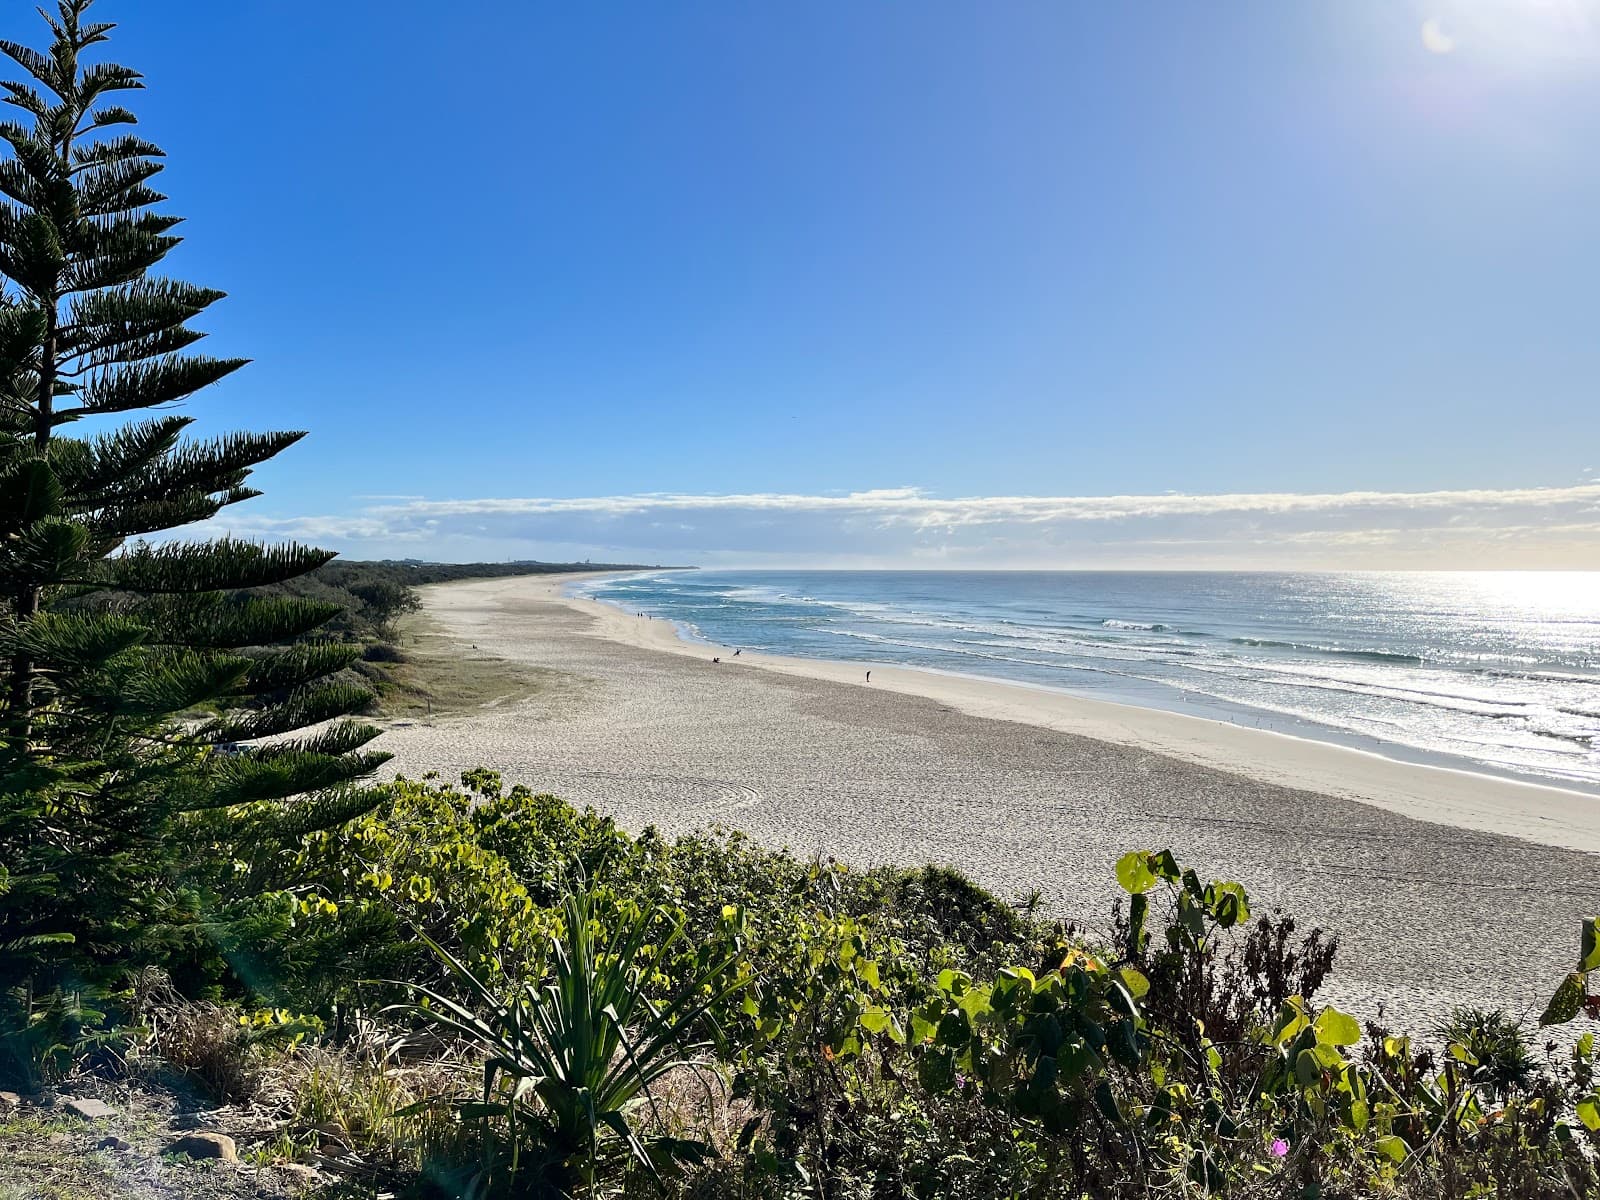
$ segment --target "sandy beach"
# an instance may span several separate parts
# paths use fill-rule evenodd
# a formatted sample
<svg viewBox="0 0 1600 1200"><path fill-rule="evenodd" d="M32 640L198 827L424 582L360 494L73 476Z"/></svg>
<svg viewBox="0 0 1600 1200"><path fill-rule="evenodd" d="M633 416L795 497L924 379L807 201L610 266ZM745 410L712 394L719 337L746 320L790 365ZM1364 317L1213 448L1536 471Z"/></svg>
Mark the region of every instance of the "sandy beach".
<svg viewBox="0 0 1600 1200"><path fill-rule="evenodd" d="M948 862L1009 898L1040 888L1052 912L1101 925L1116 893L1111 864L1128 847L1170 846L1204 875L1245 882L1259 910L1276 906L1341 936L1340 964L1327 996L1368 1013L1381 1001L1397 1019L1422 1024L1460 1002L1536 1012L1576 955L1577 919L1600 910L1600 802L1584 794L1403 762L1275 733L1005 684L875 665L868 685L862 665L725 653L680 639L669 623L564 594L574 575L480 580L423 589L428 616L460 644L463 655L494 656L538 671L551 683L530 696L428 723L394 722L382 743L405 775L491 765L507 777L613 814L624 827L685 831L719 822L802 854L822 852L856 864Z"/></svg>

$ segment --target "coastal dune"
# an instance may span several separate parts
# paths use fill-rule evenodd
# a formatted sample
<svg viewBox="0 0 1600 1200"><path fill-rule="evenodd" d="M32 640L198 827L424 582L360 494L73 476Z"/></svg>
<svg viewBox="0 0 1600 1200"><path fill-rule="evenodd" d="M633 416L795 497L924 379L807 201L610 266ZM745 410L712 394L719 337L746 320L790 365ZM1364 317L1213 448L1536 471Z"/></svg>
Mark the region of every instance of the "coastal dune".
<svg viewBox="0 0 1600 1200"><path fill-rule="evenodd" d="M565 594L572 575L470 581L423 589L427 615L467 653L496 656L560 681L527 697L432 722L395 722L383 742L405 775L492 765L507 778L611 814L626 828L683 832L720 823L800 854L823 853L857 865L949 863L1007 898L1041 889L1048 912L1103 928L1117 892L1111 865L1129 847L1170 847L1203 875L1245 882L1259 911L1277 907L1341 937L1339 967L1326 995L1370 1015L1381 1002L1396 1020L1422 1024L1462 1002L1535 1014L1576 956L1577 920L1600 909L1600 800L1577 793L1408 763L1283 735L1011 685L891 667L846 664L729 653L682 640L670 624Z"/></svg>

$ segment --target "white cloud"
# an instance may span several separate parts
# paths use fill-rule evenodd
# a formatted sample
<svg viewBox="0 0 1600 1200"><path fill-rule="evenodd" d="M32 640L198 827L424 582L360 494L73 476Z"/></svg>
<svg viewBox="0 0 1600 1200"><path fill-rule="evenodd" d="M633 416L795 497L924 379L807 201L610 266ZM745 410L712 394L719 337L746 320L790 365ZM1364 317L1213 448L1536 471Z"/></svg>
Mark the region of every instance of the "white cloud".
<svg viewBox="0 0 1600 1200"><path fill-rule="evenodd" d="M1421 25L1421 38L1423 46L1431 53L1438 55L1446 55L1452 53L1456 47L1455 39L1446 33L1437 18L1430 18Z"/></svg>
<svg viewBox="0 0 1600 1200"><path fill-rule="evenodd" d="M211 531L322 542L360 554L465 560L516 556L716 564L1027 566L1118 565L1537 566L1600 567L1600 481L1562 487L1474 489L1424 492L1264 493L940 497L910 486L832 494L774 493L717 494L669 493L580 497L465 498L374 504L347 516L263 517L231 512L211 524Z"/></svg>
<svg viewBox="0 0 1600 1200"><path fill-rule="evenodd" d="M517 498L420 501L369 510L392 517L490 515L589 515L618 517L661 512L823 512L871 516L888 523L907 523L921 527L1023 522L1093 521L1165 516L1252 513L1281 514L1356 510L1563 506L1586 501L1600 503L1600 484L1591 483L1561 488L1489 489L1426 492L1267 493L1123 495L1100 497L976 497L941 499L915 488L881 489L837 495L769 493L723 494L658 493L588 498Z"/></svg>

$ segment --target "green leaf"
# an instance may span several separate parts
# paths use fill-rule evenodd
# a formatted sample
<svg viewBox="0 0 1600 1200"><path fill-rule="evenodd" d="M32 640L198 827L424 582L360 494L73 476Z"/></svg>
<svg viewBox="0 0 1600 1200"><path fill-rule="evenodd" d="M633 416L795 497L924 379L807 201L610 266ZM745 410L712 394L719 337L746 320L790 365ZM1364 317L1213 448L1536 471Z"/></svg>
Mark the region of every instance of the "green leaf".
<svg viewBox="0 0 1600 1200"><path fill-rule="evenodd" d="M1576 1115L1589 1131L1600 1131L1600 1095L1592 1095L1577 1102L1575 1106Z"/></svg>
<svg viewBox="0 0 1600 1200"><path fill-rule="evenodd" d="M1374 1148L1385 1157L1398 1164L1404 1162L1409 1153L1409 1148L1403 1139L1396 1135L1391 1134L1377 1138L1374 1143Z"/></svg>
<svg viewBox="0 0 1600 1200"><path fill-rule="evenodd" d="M1296 1078L1303 1087L1311 1087L1321 1080L1324 1067L1315 1051L1307 1049L1300 1052L1295 1058L1294 1069Z"/></svg>
<svg viewBox="0 0 1600 1200"><path fill-rule="evenodd" d="M1171 850L1166 849L1149 856L1149 866L1159 877L1168 881L1177 881L1180 876L1180 869Z"/></svg>
<svg viewBox="0 0 1600 1200"><path fill-rule="evenodd" d="M1273 1045L1283 1046L1295 1039L1310 1023L1303 1000L1296 995L1286 1000L1280 1008L1279 1016L1270 1039Z"/></svg>
<svg viewBox="0 0 1600 1200"><path fill-rule="evenodd" d="M1152 871L1148 861L1151 852L1141 851L1131 851L1120 858L1116 865L1116 876L1123 889L1130 894L1136 895L1149 891L1158 882L1158 876Z"/></svg>
<svg viewBox="0 0 1600 1200"><path fill-rule="evenodd" d="M1331 1007L1323 1009L1318 1015L1314 1023L1314 1028L1318 1042L1330 1045L1353 1045L1361 1040L1361 1030L1359 1024L1354 1018Z"/></svg>
<svg viewBox="0 0 1600 1200"><path fill-rule="evenodd" d="M937 985L940 991L955 996L963 994L966 988L971 982L971 976L959 970L948 968L941 971L937 978Z"/></svg>
<svg viewBox="0 0 1600 1200"><path fill-rule="evenodd" d="M939 1046L958 1048L965 1045L971 1039L971 1031L965 1016L959 1009L945 1014L937 1026L936 1041Z"/></svg>
<svg viewBox="0 0 1600 1200"><path fill-rule="evenodd" d="M1538 1021L1541 1026L1565 1023L1572 1020L1582 1008L1586 997L1586 975L1582 971L1569 974L1553 995L1546 1009Z"/></svg>
<svg viewBox="0 0 1600 1200"><path fill-rule="evenodd" d="M1205 888L1204 902L1218 924L1225 929L1249 920L1248 894L1239 883L1217 881Z"/></svg>
<svg viewBox="0 0 1600 1200"><path fill-rule="evenodd" d="M1600 917L1587 919L1584 923L1582 931L1581 953L1578 971L1586 973L1600 968Z"/></svg>
<svg viewBox="0 0 1600 1200"><path fill-rule="evenodd" d="M1143 998L1150 991L1150 982L1144 974L1134 967L1126 965L1119 969L1119 977L1131 996L1136 1000Z"/></svg>
<svg viewBox="0 0 1600 1200"><path fill-rule="evenodd" d="M869 1034L880 1035L888 1031L895 1041L904 1042L904 1035L899 1030L890 1011L880 1008L870 1008L863 1011L859 1018L859 1023Z"/></svg>

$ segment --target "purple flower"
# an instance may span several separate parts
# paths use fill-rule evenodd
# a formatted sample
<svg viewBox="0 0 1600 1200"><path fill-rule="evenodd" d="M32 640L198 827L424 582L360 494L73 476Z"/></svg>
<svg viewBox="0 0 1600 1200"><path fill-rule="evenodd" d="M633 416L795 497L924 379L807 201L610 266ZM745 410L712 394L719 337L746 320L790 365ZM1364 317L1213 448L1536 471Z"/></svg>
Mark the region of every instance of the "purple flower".
<svg viewBox="0 0 1600 1200"><path fill-rule="evenodd" d="M1289 1148L1288 1143L1283 1139L1279 1138L1272 1141L1270 1151L1271 1155L1276 1158L1283 1158L1288 1154Z"/></svg>

